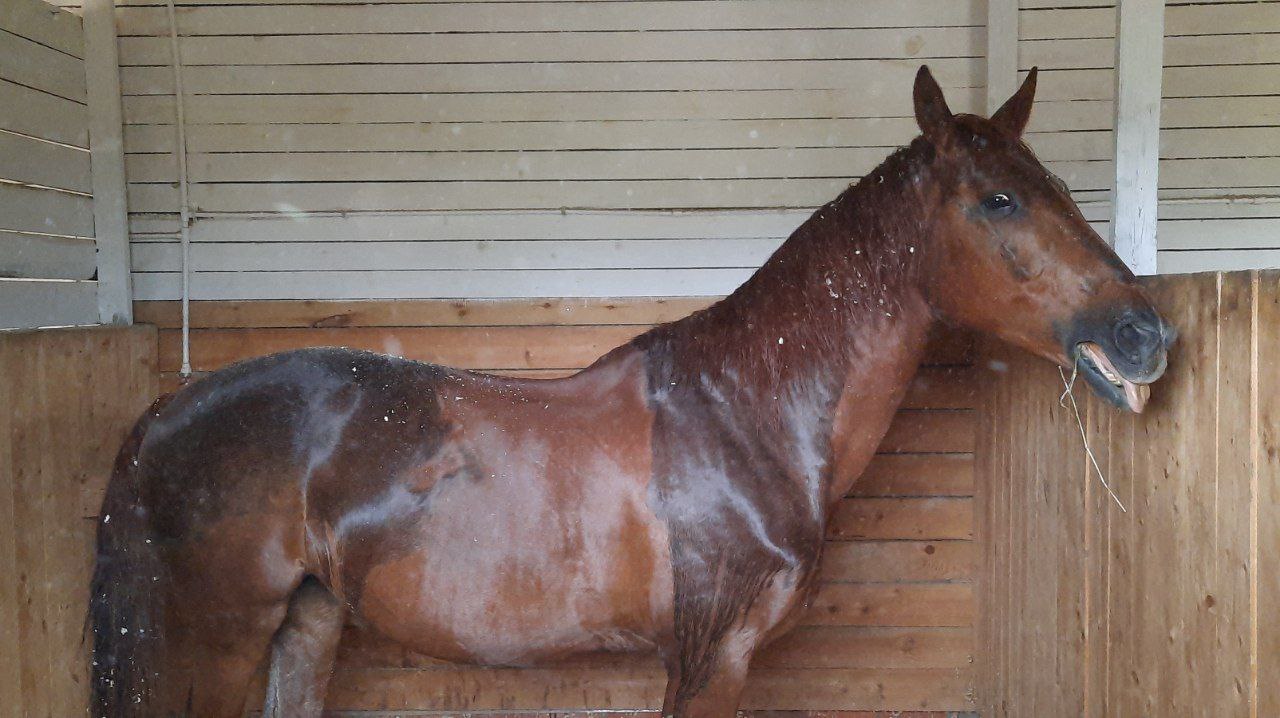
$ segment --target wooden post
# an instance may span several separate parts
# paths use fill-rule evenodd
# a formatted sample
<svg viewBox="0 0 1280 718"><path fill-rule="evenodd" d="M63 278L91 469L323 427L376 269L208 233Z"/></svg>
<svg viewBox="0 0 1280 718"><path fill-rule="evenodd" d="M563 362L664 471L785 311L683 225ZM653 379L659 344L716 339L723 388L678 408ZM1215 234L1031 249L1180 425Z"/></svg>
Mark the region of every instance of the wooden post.
<svg viewBox="0 0 1280 718"><path fill-rule="evenodd" d="M986 108L988 115L993 113L1016 91L1018 82L1018 43L1019 37L1018 0L988 0L987 40L987 97Z"/></svg>
<svg viewBox="0 0 1280 718"><path fill-rule="evenodd" d="M1117 7L1115 133L1115 177L1112 207L1111 241L1118 254L1137 275L1155 274L1157 266L1157 201L1164 14L1164 0L1119 0Z"/></svg>
<svg viewBox="0 0 1280 718"><path fill-rule="evenodd" d="M110 0L85 0L83 12L86 75L97 263L99 321L105 324L132 324L132 296L123 143L123 126L114 1Z"/></svg>

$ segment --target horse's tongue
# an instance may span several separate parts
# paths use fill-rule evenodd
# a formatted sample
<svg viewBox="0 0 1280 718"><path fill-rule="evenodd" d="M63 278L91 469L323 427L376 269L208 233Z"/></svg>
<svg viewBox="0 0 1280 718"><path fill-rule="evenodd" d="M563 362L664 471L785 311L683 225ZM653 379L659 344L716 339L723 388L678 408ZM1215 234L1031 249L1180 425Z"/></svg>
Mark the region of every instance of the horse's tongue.
<svg viewBox="0 0 1280 718"><path fill-rule="evenodd" d="M1150 394L1150 389L1148 385L1138 385L1122 378L1126 400L1130 409L1135 413L1142 413L1149 398Z"/></svg>

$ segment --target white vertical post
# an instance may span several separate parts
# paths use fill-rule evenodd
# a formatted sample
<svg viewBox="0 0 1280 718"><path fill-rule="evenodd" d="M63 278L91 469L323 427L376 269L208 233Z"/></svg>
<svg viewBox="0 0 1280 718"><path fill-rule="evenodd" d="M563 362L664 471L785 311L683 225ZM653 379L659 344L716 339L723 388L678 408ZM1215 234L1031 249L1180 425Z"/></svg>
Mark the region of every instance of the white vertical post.
<svg viewBox="0 0 1280 718"><path fill-rule="evenodd" d="M1019 33L1018 0L988 0L987 37L987 87L986 110L988 116L996 111L1018 88L1018 47Z"/></svg>
<svg viewBox="0 0 1280 718"><path fill-rule="evenodd" d="M110 0L85 0L83 11L86 74L97 263L99 321L105 324L131 324L133 319L123 142L123 124L114 1Z"/></svg>
<svg viewBox="0 0 1280 718"><path fill-rule="evenodd" d="M1117 253L1137 275L1155 274L1157 266L1157 202L1164 21L1164 0L1119 0L1117 7L1115 125L1115 177L1112 208L1111 241Z"/></svg>

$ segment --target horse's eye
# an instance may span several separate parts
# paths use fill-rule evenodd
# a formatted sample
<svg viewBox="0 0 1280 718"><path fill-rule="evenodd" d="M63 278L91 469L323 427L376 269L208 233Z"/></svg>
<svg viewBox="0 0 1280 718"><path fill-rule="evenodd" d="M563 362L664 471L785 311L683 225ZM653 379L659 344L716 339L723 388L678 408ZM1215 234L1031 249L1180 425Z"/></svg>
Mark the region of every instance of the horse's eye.
<svg viewBox="0 0 1280 718"><path fill-rule="evenodd" d="M1013 213L1017 208L1017 204L1011 195L1004 193L994 193L983 200L981 204L983 208L988 214L1001 217L1006 217Z"/></svg>

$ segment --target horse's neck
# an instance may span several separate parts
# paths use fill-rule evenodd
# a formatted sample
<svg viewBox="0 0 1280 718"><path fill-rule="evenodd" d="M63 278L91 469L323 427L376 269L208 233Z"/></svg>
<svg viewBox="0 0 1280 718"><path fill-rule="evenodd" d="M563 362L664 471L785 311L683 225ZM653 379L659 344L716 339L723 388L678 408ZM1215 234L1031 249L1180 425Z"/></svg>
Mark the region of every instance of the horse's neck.
<svg viewBox="0 0 1280 718"><path fill-rule="evenodd" d="M865 466L888 427L919 362L932 314L917 288L912 223L877 218L867 221L835 203L818 210L740 290L705 312L669 326L640 341L641 345L663 345L659 353L672 356L675 381L700 386L707 397L748 430L736 433L759 445L786 477L802 484L817 508L843 492Z"/></svg>

